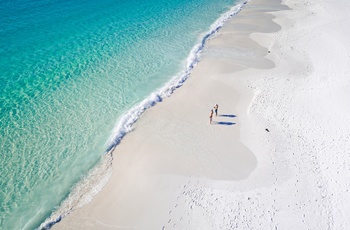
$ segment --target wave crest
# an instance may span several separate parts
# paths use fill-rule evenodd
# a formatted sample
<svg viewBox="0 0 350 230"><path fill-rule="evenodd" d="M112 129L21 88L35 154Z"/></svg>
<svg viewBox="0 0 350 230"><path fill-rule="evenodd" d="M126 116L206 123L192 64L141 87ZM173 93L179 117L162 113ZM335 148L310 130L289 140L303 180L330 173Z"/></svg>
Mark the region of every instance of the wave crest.
<svg viewBox="0 0 350 230"><path fill-rule="evenodd" d="M99 192L100 192L108 180L111 174L111 168L113 157L113 151L127 133L131 131L133 125L147 109L155 105L160 102L165 98L171 96L176 89L182 86L189 77L193 69L200 60L200 55L204 48L206 43L232 16L236 15L249 0L240 1L211 25L210 29L202 37L198 44L195 45L190 52L186 60L186 64L183 71L182 71L175 76L164 86L154 92L141 102L125 113L118 121L108 141L108 147L101 163L89 172L87 176L74 188L66 200L63 201L59 209L52 214L45 222L40 225L39 229L49 229L74 210L83 206L91 202L92 198Z"/></svg>
<svg viewBox="0 0 350 230"><path fill-rule="evenodd" d="M171 79L166 85L159 89L154 92L140 103L131 109L127 112L121 117L113 131L111 136L108 141L108 146L107 153L112 153L114 148L120 143L122 139L128 132L132 131L132 126L140 117L144 112L144 111L160 102L165 98L170 96L177 88L181 87L184 83L189 77L193 69L197 64L200 60L200 55L205 46L206 42L224 25L226 21L239 12L243 8L241 7L249 1L247 0L241 1L236 5L231 8L228 12L224 14L217 20L212 24L208 32L206 32L198 44L193 47L186 61L187 63L183 70Z"/></svg>

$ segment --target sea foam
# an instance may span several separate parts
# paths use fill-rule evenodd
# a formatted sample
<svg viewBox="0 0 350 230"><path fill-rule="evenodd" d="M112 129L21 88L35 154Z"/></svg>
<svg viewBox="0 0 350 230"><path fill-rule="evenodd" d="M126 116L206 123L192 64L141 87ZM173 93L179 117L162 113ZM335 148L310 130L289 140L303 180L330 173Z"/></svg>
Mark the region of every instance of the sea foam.
<svg viewBox="0 0 350 230"><path fill-rule="evenodd" d="M113 131L111 136L108 141L109 148L107 150L108 153L112 153L114 148L119 144L122 139L128 132L132 131L132 126L140 117L144 112L144 111L160 102L165 98L170 96L177 88L181 87L184 83L189 77L193 69L197 64L200 60L200 55L203 50L208 39L210 39L225 23L229 19L240 11L243 5L249 1L240 1L233 7L229 11L224 14L212 24L209 30L202 37L199 43L194 46L190 52L186 60L186 64L184 66L184 70L179 73L170 80L166 85L159 89L154 92L145 99L140 103L131 109L123 115L117 123Z"/></svg>
<svg viewBox="0 0 350 230"><path fill-rule="evenodd" d="M133 125L147 109L155 105L164 99L172 95L175 90L183 85L185 81L189 78L193 69L200 60L200 55L209 39L213 37L225 23L228 20L242 9L242 6L248 2L247 0L243 0L236 3L229 11L225 13L211 25L209 30L201 36L201 38L197 44L191 50L184 64L184 69L176 75L166 84L151 94L141 102L122 115L118 121L108 141L108 147L104 156L98 166L92 169L75 187L70 194L67 199L63 201L58 209L40 225L39 229L49 229L54 225L59 222L77 208L79 208L91 202L92 198L101 191L110 178L111 172L111 168L113 157L113 151L118 145L126 134L132 130Z"/></svg>

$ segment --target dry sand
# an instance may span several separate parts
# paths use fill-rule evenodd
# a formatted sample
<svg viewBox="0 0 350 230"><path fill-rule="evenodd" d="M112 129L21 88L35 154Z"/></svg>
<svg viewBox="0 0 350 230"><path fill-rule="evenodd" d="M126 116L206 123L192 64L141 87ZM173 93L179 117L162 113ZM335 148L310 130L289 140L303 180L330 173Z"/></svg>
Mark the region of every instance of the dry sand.
<svg viewBox="0 0 350 230"><path fill-rule="evenodd" d="M54 229L346 229L350 224L350 133L350 79L350 39L349 14L350 4L345 0L334 2L323 0L287 0L282 3L277 0L252 0L218 32L217 36L209 41L200 61L185 84L170 97L145 112L134 127L134 131L126 135L114 152L113 173L106 186L89 204L73 212L56 225ZM209 125L209 113L215 103L219 104L219 114Z"/></svg>

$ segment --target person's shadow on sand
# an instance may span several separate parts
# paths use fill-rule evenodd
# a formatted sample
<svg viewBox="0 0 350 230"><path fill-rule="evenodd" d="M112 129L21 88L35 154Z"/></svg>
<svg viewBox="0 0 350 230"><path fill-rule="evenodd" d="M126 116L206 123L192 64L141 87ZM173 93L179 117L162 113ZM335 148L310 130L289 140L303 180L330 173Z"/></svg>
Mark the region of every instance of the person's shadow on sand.
<svg viewBox="0 0 350 230"><path fill-rule="evenodd" d="M229 122L216 122L213 124L226 125L234 125L237 123Z"/></svg>
<svg viewBox="0 0 350 230"><path fill-rule="evenodd" d="M217 121L219 122L214 122L214 124L223 125L227 125L227 126L231 125L235 125L237 123L231 122ZM232 118L237 117L236 115L232 114L218 114L217 118L218 117L225 117Z"/></svg>
<svg viewBox="0 0 350 230"><path fill-rule="evenodd" d="M232 114L220 114L217 116L222 117L228 117L232 118L237 117L236 115Z"/></svg>

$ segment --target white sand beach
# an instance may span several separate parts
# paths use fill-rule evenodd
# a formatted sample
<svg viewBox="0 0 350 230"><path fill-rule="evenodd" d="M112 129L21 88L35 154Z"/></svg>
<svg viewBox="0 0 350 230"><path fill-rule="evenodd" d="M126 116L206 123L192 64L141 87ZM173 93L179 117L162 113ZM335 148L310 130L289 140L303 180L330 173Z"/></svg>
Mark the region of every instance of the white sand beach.
<svg viewBox="0 0 350 230"><path fill-rule="evenodd" d="M350 63L350 2L346 0L333 1L321 0L250 0L208 43L190 77L172 96L146 111L114 151L113 156L112 175L105 187L85 207L75 210L52 229L247 229L347 229L350 225ZM219 115L213 117L213 123L209 125L209 112L217 102Z"/></svg>

